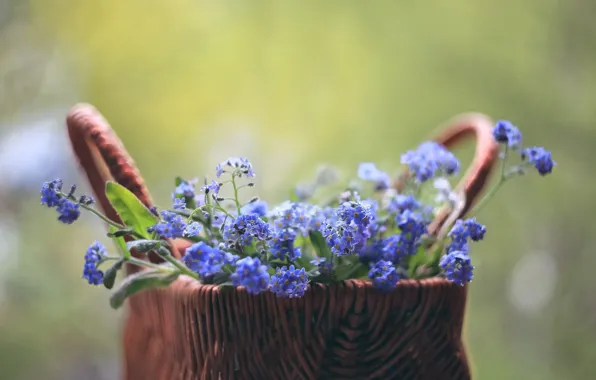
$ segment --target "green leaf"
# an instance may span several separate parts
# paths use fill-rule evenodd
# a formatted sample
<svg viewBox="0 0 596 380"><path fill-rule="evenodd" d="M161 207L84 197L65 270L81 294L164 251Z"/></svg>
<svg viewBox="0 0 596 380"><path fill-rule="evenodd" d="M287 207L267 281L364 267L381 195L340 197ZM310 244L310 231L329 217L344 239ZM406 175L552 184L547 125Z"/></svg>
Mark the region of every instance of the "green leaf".
<svg viewBox="0 0 596 380"><path fill-rule="evenodd" d="M162 245L161 244L158 248L157 253L163 258L167 258L165 257L171 256L171 254L170 250Z"/></svg>
<svg viewBox="0 0 596 380"><path fill-rule="evenodd" d="M213 284L219 285L228 284L226 283L232 284L231 280L230 279L230 274L228 273L218 273L213 276Z"/></svg>
<svg viewBox="0 0 596 380"><path fill-rule="evenodd" d="M337 281L341 281L354 278L354 274L360 270L360 268L364 266L358 259L355 255L351 257L342 257L335 269L335 276Z"/></svg>
<svg viewBox="0 0 596 380"><path fill-rule="evenodd" d="M128 276L120 283L119 287L115 290L110 299L110 304L112 308L117 309L121 306L128 297L143 290L154 288L167 287L177 279L180 274L179 272L167 273L157 270L146 270Z"/></svg>
<svg viewBox="0 0 596 380"><path fill-rule="evenodd" d="M318 231L310 231L309 234L310 239L318 255L327 259L328 260L332 260L332 255L331 251L326 242L322 234Z"/></svg>
<svg viewBox="0 0 596 380"><path fill-rule="evenodd" d="M411 278L416 278L416 273L419 267L424 266L434 266L438 265L438 260L440 260L440 255L445 244L441 242L437 242L436 245L432 245L427 249L427 244L421 244L416 254L410 257L408 264L408 276ZM432 252L428 250L428 249L432 249Z"/></svg>
<svg viewBox="0 0 596 380"><path fill-rule="evenodd" d="M105 273L103 278L103 282L104 286L108 289L112 289L114 285L116 277L118 272L122 267L124 263L127 260L123 259L116 261Z"/></svg>
<svg viewBox="0 0 596 380"><path fill-rule="evenodd" d="M158 221L156 217L149 211L133 193L121 185L113 182L106 183L106 194L111 204L119 215L125 225L133 229L134 232L140 236L149 239L151 238L151 234L147 232L147 228L155 225Z"/></svg>
<svg viewBox="0 0 596 380"><path fill-rule="evenodd" d="M131 241L126 243L126 247L129 251L133 249L140 253L144 253L149 252L159 247L162 241L158 240L137 240Z"/></svg>
<svg viewBox="0 0 596 380"><path fill-rule="evenodd" d="M367 265L362 264L357 268L356 269L350 278L364 280L369 280L368 276L370 267Z"/></svg>
<svg viewBox="0 0 596 380"><path fill-rule="evenodd" d="M119 248L123 257L127 259L131 256L129 251L127 248L126 243L123 237L116 237L115 233L117 232L115 231L122 231L117 228L117 227L110 225L109 228L109 232L108 236L110 236L114 241Z"/></svg>
<svg viewBox="0 0 596 380"><path fill-rule="evenodd" d="M445 241L440 241L435 243L437 244L434 246L434 250L430 253L430 259L428 263L429 267L433 268L439 271L440 273L440 269L438 267L445 250Z"/></svg>
<svg viewBox="0 0 596 380"><path fill-rule="evenodd" d="M303 255L295 259L294 262L297 268L305 268L306 272L311 270L316 266L309 261L313 260L309 257L308 257L303 254Z"/></svg>
<svg viewBox="0 0 596 380"><path fill-rule="evenodd" d="M411 256L408 261L408 277L411 278L415 278L415 275L416 271L420 265L424 264L426 257L426 251L424 245L422 244L418 249L418 250L415 255Z"/></svg>
<svg viewBox="0 0 596 380"><path fill-rule="evenodd" d="M177 176L175 180L175 186L177 187L183 183L187 182L182 178L183 177Z"/></svg>

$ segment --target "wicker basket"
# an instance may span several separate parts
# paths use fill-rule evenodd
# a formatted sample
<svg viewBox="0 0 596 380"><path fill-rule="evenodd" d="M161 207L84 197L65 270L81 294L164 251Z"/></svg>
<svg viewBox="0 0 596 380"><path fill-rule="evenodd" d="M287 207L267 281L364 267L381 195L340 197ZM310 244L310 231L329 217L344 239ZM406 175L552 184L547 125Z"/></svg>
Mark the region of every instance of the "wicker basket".
<svg viewBox="0 0 596 380"><path fill-rule="evenodd" d="M250 296L243 289L221 288L202 284L183 276L168 288L143 292L129 298L129 312L124 332L125 380L217 379L252 379L256 380L315 379L470 379L471 375L461 337L467 289L438 278L419 281L401 280L392 293L379 293L368 282L351 280L328 286L313 283L303 298L281 300L271 293ZM108 217L120 221L103 193L106 180L117 181L131 190L149 207L152 202L134 163L109 125L91 105L76 105L68 115L67 125L74 151L94 190L99 203ZM453 119L435 139L449 147L467 136L476 136L476 156L460 185L466 193L466 205L461 215L466 212L480 192L494 165L499 150L490 133L492 122L482 114L469 114ZM438 231L449 215L446 209L430 226L431 233ZM189 243L185 241L174 241L172 254L179 258ZM402 186L399 179L394 186Z"/></svg>

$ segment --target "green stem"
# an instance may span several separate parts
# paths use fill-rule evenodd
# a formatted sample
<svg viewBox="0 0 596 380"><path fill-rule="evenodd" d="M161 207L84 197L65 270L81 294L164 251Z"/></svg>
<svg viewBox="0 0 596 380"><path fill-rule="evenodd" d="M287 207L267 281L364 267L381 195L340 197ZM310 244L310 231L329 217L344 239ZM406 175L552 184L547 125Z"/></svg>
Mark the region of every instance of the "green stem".
<svg viewBox="0 0 596 380"><path fill-rule="evenodd" d="M494 196L506 180L506 178L502 176L499 181L475 206L470 214L473 215L477 215L478 213Z"/></svg>
<svg viewBox="0 0 596 380"><path fill-rule="evenodd" d="M241 215L241 206L239 201L238 200L238 188L235 181L235 177L236 176L232 175L232 183L234 191L234 202L235 202L238 214L239 215Z"/></svg>
<svg viewBox="0 0 596 380"><path fill-rule="evenodd" d="M169 251L164 247L160 247L158 250L158 254L164 259L170 263L178 269L181 273L197 280L200 280L197 274L193 272L173 257L171 255Z"/></svg>
<svg viewBox="0 0 596 380"><path fill-rule="evenodd" d="M508 155L509 150L507 145L505 148L504 155L501 167L501 171L499 180L495 186L479 201L473 209L470 214L475 216L494 196L503 184L510 176L506 176L506 167Z"/></svg>
<svg viewBox="0 0 596 380"><path fill-rule="evenodd" d="M122 229L126 228L127 227L123 225L115 222L103 215L93 208L85 205L81 204L82 207L88 211L92 212L94 214L105 222L117 228Z"/></svg>
<svg viewBox="0 0 596 380"><path fill-rule="evenodd" d="M233 219L235 218L228 212L218 204L217 206L211 206L215 209L222 212L227 216Z"/></svg>
<svg viewBox="0 0 596 380"><path fill-rule="evenodd" d="M173 269L158 265L154 264L150 262L131 257L126 261L132 264L136 265L140 267L146 267L158 270L159 271L166 273L171 273L175 271Z"/></svg>
<svg viewBox="0 0 596 380"><path fill-rule="evenodd" d="M344 279L342 280L350 279L354 273L355 273L364 265L360 262L354 264L353 268L347 273L346 274Z"/></svg>
<svg viewBox="0 0 596 380"><path fill-rule="evenodd" d="M89 206L82 203L78 204L84 209L94 214L108 224L113 226L119 229L123 229L127 227L111 220L96 210L92 207ZM60 195L68 199L68 194L63 193L59 192Z"/></svg>

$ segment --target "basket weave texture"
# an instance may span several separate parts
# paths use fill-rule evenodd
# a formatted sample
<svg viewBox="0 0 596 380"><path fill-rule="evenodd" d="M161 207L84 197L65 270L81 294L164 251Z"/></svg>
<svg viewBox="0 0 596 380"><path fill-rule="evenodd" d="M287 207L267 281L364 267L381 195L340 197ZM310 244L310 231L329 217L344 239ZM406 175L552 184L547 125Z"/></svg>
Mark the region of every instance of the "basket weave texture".
<svg viewBox="0 0 596 380"><path fill-rule="evenodd" d="M290 300L277 298L273 293L249 295L243 289L219 288L187 280L178 281L170 288L139 293L130 300L130 313L124 339L127 379L334 379L469 379L470 375L461 336L467 289L441 279L429 279L421 281L401 281L392 293L381 293L372 288L368 282L352 280L328 286L313 283L304 297Z"/></svg>

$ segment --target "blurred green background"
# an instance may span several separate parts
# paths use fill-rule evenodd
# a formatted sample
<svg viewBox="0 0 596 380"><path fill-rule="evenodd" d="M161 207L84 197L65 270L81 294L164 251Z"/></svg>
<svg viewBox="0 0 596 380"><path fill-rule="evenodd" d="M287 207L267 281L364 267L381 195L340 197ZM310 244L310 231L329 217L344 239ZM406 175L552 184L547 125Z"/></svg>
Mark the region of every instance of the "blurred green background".
<svg viewBox="0 0 596 380"><path fill-rule="evenodd" d="M85 248L101 235L94 229L101 225L89 215L73 226L63 226L39 206L39 186L44 180L59 176L86 188L66 139L64 119L69 107L80 101L92 102L106 116L139 166L158 205L168 205L175 175L193 177L211 173L215 164L231 155L248 155L257 171L259 195L271 201L281 201L296 182L311 179L318 164L329 163L352 175L360 161L376 161L383 169L397 169L400 154L429 136L439 124L461 112L476 111L512 120L522 129L526 143L550 148L558 165L551 177L533 176L510 182L478 217L489 227L486 242L473 248L476 276L470 290L465 336L476 379L594 379L596 372L596 281L593 274L596 261L592 220L595 215L593 157L596 135L596 28L593 24L596 2L578 0L394 1L156 1L0 0L0 353L0 379L117 379L121 370L121 313L110 310L105 290L89 287L80 279ZM467 158L472 146L461 150Z"/></svg>

